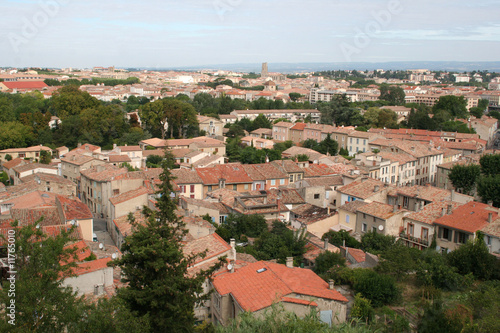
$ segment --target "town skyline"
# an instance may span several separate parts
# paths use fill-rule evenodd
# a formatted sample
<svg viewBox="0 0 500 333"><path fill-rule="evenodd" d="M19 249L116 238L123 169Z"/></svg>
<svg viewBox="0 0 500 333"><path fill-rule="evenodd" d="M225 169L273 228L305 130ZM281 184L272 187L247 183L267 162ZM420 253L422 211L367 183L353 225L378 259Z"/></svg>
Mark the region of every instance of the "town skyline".
<svg viewBox="0 0 500 333"><path fill-rule="evenodd" d="M91 1L84 4L64 0L44 0L42 1L8 1L0 5L4 16L0 46L4 51L0 59L1 65L19 67L33 66L46 67L92 67L97 65L123 67L179 68L191 66L207 66L220 64L259 63L266 61L270 63L372 63L410 61L472 61L479 62L496 61L495 55L500 51L500 30L495 17L499 4L495 1L478 1L472 4L464 1L443 1L439 3L427 1L416 3L401 0L383 1L334 2L316 1L302 2L217 0L161 3L149 0L146 5L138 8L128 1L106 3Z"/></svg>

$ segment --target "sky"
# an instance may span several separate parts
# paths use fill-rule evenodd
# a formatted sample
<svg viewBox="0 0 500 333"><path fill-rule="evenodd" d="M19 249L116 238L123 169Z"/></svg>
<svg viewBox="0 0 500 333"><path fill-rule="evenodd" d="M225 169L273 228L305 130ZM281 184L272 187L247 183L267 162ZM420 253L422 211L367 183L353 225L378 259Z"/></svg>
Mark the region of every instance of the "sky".
<svg viewBox="0 0 500 333"><path fill-rule="evenodd" d="M0 0L0 67L65 67L86 68L96 66L168 68L222 64L252 63L377 62L414 61L498 61L500 52L500 1L486 0L299 0L143 0L139 1L119 0Z"/></svg>

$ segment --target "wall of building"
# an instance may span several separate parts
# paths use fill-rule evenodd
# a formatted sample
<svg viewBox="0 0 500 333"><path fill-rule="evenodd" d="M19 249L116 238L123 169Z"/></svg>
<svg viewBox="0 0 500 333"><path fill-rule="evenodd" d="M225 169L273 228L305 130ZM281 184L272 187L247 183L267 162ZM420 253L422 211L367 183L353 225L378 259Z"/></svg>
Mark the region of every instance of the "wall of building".
<svg viewBox="0 0 500 333"><path fill-rule="evenodd" d="M322 237L324 233L325 233L331 230L329 229L334 226L339 224L339 216L340 215L336 214L325 219L315 222L311 224L307 225L307 231L315 235L320 238Z"/></svg>
<svg viewBox="0 0 500 333"><path fill-rule="evenodd" d="M147 192L143 194L126 201L114 205L110 203L111 213L110 218L113 219L126 215L131 212L138 210L142 210L143 206L147 204L148 196Z"/></svg>
<svg viewBox="0 0 500 333"><path fill-rule="evenodd" d="M106 267L106 268L99 270L79 275L75 277L71 277L64 279L62 285L65 286L72 287L74 291L76 291L78 296L94 292L95 285L103 285L106 287L113 285L113 267Z"/></svg>

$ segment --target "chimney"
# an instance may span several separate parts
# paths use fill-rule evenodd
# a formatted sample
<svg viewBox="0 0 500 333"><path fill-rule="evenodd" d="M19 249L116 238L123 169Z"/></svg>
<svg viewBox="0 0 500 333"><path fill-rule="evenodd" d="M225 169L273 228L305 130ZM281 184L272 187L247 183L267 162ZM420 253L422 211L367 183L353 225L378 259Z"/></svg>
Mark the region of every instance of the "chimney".
<svg viewBox="0 0 500 333"><path fill-rule="evenodd" d="M494 201L490 200L488 201L487 202L488 207L489 206L493 206L493 202Z"/></svg>
<svg viewBox="0 0 500 333"><path fill-rule="evenodd" d="M374 188L374 192L378 192L380 188L380 186L379 185L375 185Z"/></svg>
<svg viewBox="0 0 500 333"><path fill-rule="evenodd" d="M488 222L491 223L492 222L492 218L493 214L494 213L490 212L488 214Z"/></svg>
<svg viewBox="0 0 500 333"><path fill-rule="evenodd" d="M267 193L263 198L263 203L266 204L267 204Z"/></svg>
<svg viewBox="0 0 500 333"><path fill-rule="evenodd" d="M453 205L449 204L447 206L447 213L449 216L452 212L452 206Z"/></svg>
<svg viewBox="0 0 500 333"><path fill-rule="evenodd" d="M113 148L114 150L117 146L117 144L115 143L113 143Z"/></svg>
<svg viewBox="0 0 500 333"><path fill-rule="evenodd" d="M442 208L441 215L442 218L445 214L446 216L446 208Z"/></svg>
<svg viewBox="0 0 500 333"><path fill-rule="evenodd" d="M286 260L286 267L291 268L293 268L293 257L287 257Z"/></svg>
<svg viewBox="0 0 500 333"><path fill-rule="evenodd" d="M79 141L78 146L79 147L81 147L81 143Z"/></svg>
<svg viewBox="0 0 500 333"><path fill-rule="evenodd" d="M398 209L398 206L397 205L393 205L393 213L396 213Z"/></svg>
<svg viewBox="0 0 500 333"><path fill-rule="evenodd" d="M327 214L330 215L331 211L329 205L327 208Z"/></svg>
<svg viewBox="0 0 500 333"><path fill-rule="evenodd" d="M230 254L230 258L229 258L231 261L236 260L236 243L234 238L231 238L230 241L231 250Z"/></svg>
<svg viewBox="0 0 500 333"><path fill-rule="evenodd" d="M223 197L221 193L219 196L219 202L222 202L222 197Z"/></svg>
<svg viewBox="0 0 500 333"><path fill-rule="evenodd" d="M329 289L332 290L333 290L335 285L334 284L334 280L332 279L330 279L328 283L329 283Z"/></svg>
<svg viewBox="0 0 500 333"><path fill-rule="evenodd" d="M327 250L328 250L329 240L328 238L325 238L324 243L324 249Z"/></svg>
<svg viewBox="0 0 500 333"><path fill-rule="evenodd" d="M455 190L453 188L451 191L451 201L454 201L455 194Z"/></svg>

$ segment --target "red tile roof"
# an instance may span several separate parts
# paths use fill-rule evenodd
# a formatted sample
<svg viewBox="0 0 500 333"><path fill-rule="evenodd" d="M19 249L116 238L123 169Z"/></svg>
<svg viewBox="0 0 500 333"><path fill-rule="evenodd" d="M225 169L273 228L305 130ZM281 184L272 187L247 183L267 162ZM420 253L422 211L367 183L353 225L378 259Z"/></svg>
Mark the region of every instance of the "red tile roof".
<svg viewBox="0 0 500 333"><path fill-rule="evenodd" d="M219 179L223 178L226 180L226 184L245 183L253 183L252 179L250 178L241 164L225 164L223 165L215 165L210 167L204 168L197 168L196 171L202 180L204 185L215 185L219 183Z"/></svg>
<svg viewBox="0 0 500 333"><path fill-rule="evenodd" d="M109 199L112 205L116 206L116 205L130 200L134 198L136 198L140 196L145 196L146 199L147 197L148 191L146 187L140 186L139 188L129 191L120 194Z"/></svg>
<svg viewBox="0 0 500 333"><path fill-rule="evenodd" d="M238 269L233 273L224 273L214 277L213 284L218 293L222 295L231 294L245 311L256 311L267 307L287 296L293 294L297 294L321 298L343 302L347 302L347 299L335 290L328 289L328 284L311 270L299 268L289 268L284 265L277 264L269 262L259 261Z"/></svg>
<svg viewBox="0 0 500 333"><path fill-rule="evenodd" d="M10 82L1 82L9 89L40 89L48 87L48 85L42 81L12 81Z"/></svg>
<svg viewBox="0 0 500 333"><path fill-rule="evenodd" d="M450 215L446 215L435 220L435 224L446 226L471 233L475 233L476 231L480 230L488 225L488 219L489 213L492 213L492 221L498 217L498 210L482 203L472 201L455 209Z"/></svg>
<svg viewBox="0 0 500 333"><path fill-rule="evenodd" d="M66 221L75 219L77 220L88 219L92 219L93 215L87 205L86 205L78 198L72 198L59 195L56 198L56 203L60 203L64 217Z"/></svg>

